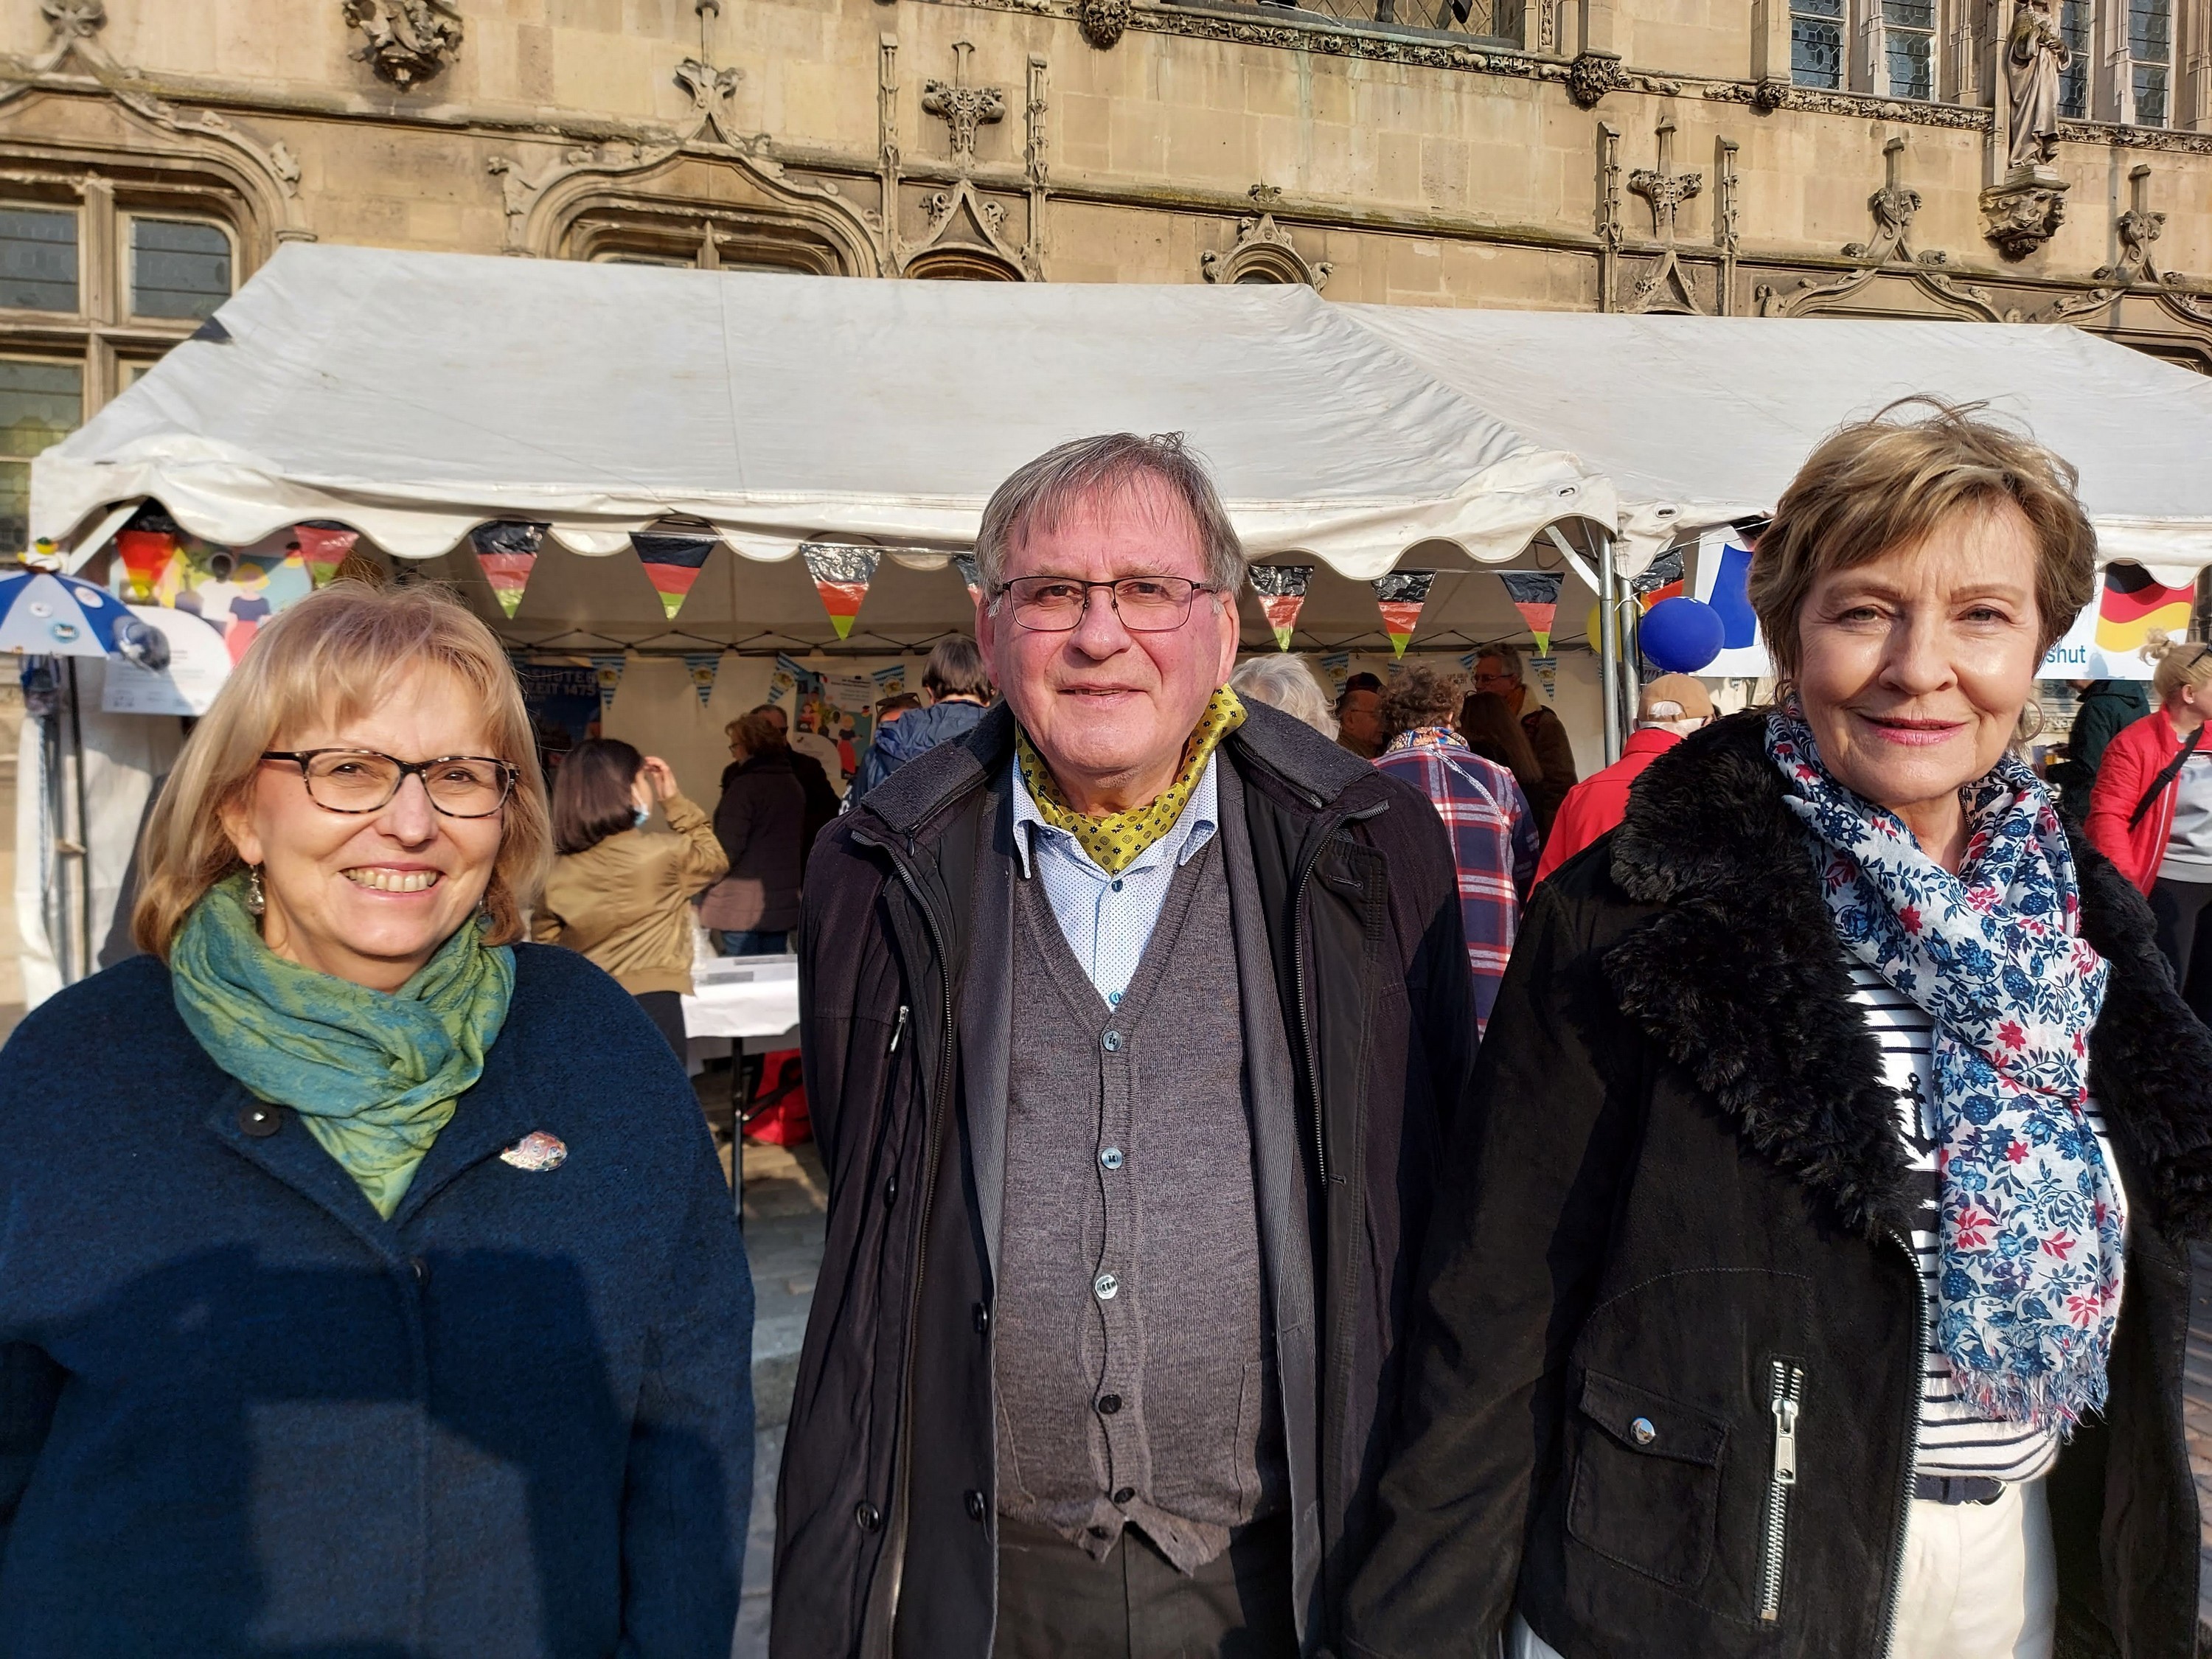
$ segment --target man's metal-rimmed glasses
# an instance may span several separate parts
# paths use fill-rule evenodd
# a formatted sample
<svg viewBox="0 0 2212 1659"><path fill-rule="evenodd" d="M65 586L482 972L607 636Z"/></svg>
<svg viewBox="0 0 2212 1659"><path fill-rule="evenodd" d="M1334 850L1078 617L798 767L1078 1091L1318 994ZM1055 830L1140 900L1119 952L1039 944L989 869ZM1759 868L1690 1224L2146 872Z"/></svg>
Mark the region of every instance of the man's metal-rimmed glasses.
<svg viewBox="0 0 2212 1659"><path fill-rule="evenodd" d="M341 813L364 814L382 810L395 796L408 775L419 776L430 805L442 815L458 818L483 818L499 812L511 794L520 772L514 765L494 757L459 755L410 763L380 752L357 749L325 748L301 751L264 751L261 760L296 764L311 799L322 808Z"/></svg>
<svg viewBox="0 0 2212 1659"><path fill-rule="evenodd" d="M1030 631L1065 632L1079 626L1094 590L1105 590L1121 625L1133 634L1173 631L1185 622L1198 594L1220 591L1216 587L1183 577L1160 575L1131 576L1110 581L1088 581L1072 577L1032 574L1000 583L997 592L1012 598L1014 621Z"/></svg>

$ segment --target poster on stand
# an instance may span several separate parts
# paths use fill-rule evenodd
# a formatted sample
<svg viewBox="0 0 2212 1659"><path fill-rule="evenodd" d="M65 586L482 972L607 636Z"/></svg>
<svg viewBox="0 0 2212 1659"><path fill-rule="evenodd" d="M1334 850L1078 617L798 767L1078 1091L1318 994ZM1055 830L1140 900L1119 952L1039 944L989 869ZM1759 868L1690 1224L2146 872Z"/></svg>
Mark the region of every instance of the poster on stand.
<svg viewBox="0 0 2212 1659"><path fill-rule="evenodd" d="M602 707L597 672L589 664L580 662L537 662L516 660L515 668L548 786L563 757L578 744L599 734Z"/></svg>
<svg viewBox="0 0 2212 1659"><path fill-rule="evenodd" d="M161 632L169 643L169 662L161 671L153 671L117 655L106 660L101 708L106 713L198 717L207 714L234 666L222 635L212 625L186 611L150 605L130 605L131 614Z"/></svg>

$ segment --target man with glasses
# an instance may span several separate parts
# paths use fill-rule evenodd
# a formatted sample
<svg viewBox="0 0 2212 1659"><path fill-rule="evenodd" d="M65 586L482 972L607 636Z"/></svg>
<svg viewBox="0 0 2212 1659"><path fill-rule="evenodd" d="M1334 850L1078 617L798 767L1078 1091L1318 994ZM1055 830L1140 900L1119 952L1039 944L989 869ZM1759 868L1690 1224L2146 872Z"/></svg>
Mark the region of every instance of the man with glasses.
<svg viewBox="0 0 2212 1659"><path fill-rule="evenodd" d="M1474 690L1499 695L1520 720L1541 773L1541 781L1526 792L1541 833L1547 836L1565 795L1579 781L1568 734L1558 714L1540 701L1532 703L1528 695L1523 662L1517 649L1508 643L1486 647L1475 663Z"/></svg>
<svg viewBox="0 0 2212 1659"><path fill-rule="evenodd" d="M822 1285L799 1373L779 1495L773 1652L780 1659L895 1650L945 1659L1130 1659L1162 1653L1291 1655L1331 1641L1341 1582L1371 1527L1373 1453L1390 1431L1398 1351L1440 1145L1469 1071L1471 992L1450 849L1426 799L1282 713L1231 692L1245 556L1206 471L1177 439L1116 434L1066 443L1017 471L983 512L976 637L1005 700L966 733L894 773L825 834L811 876L799 941L807 1088L832 1191Z"/></svg>

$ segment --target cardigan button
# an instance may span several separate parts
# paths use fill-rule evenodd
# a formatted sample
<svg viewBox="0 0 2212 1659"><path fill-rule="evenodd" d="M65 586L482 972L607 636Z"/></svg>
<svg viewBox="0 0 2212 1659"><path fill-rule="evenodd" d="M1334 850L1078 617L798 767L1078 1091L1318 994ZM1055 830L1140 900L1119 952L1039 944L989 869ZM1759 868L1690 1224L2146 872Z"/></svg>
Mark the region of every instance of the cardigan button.
<svg viewBox="0 0 2212 1659"><path fill-rule="evenodd" d="M276 1107L263 1103L256 1103L241 1109L237 1117L238 1125L242 1133L252 1138L268 1138L280 1132L282 1125L282 1113Z"/></svg>
<svg viewBox="0 0 2212 1659"><path fill-rule="evenodd" d="M856 1506L854 1516L857 1526L865 1533L872 1534L881 1528L884 1518L881 1511L872 1502L863 1500Z"/></svg>
<svg viewBox="0 0 2212 1659"><path fill-rule="evenodd" d="M967 1512L971 1520L981 1523L986 1519L987 1504L984 1493L979 1490L969 1490L964 1495L964 1501Z"/></svg>
<svg viewBox="0 0 2212 1659"><path fill-rule="evenodd" d="M410 1258L409 1265L417 1285L427 1285L428 1269L426 1259L418 1255Z"/></svg>

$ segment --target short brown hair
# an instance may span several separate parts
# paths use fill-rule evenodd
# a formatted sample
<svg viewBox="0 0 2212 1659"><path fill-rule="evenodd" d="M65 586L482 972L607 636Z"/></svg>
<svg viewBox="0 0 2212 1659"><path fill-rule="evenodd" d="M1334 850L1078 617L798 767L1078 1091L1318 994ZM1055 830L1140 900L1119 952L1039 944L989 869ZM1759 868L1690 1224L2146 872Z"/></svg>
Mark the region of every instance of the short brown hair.
<svg viewBox="0 0 2212 1659"><path fill-rule="evenodd" d="M1466 693L1465 676L1444 672L1423 662L1406 666L1383 690L1381 696L1380 717L1386 743L1406 731L1424 726L1452 726Z"/></svg>
<svg viewBox="0 0 2212 1659"><path fill-rule="evenodd" d="M957 696L975 697L988 702L994 689L978 645L964 635L952 635L939 641L933 647L922 673L921 684L933 700Z"/></svg>
<svg viewBox="0 0 2212 1659"><path fill-rule="evenodd" d="M591 738L575 745L562 760L555 775L551 804L554 840L556 853L568 856L585 852L611 835L635 827L634 787L644 760L635 747L618 739Z"/></svg>
<svg viewBox="0 0 2212 1659"><path fill-rule="evenodd" d="M515 767L519 778L501 812L501 837L483 902L491 921L487 943L505 944L521 938L523 910L534 900L549 857L548 810L533 732L515 674L489 628L434 584L372 586L343 579L299 601L264 626L190 737L149 819L142 844L143 884L132 915L132 936L141 948L163 959L192 908L212 886L244 866L221 821L224 808L243 799L259 768L261 753L319 717L341 724L377 707L409 669L428 663L450 674L480 706L491 754Z"/></svg>
<svg viewBox="0 0 2212 1659"><path fill-rule="evenodd" d="M2062 636L2094 592L2096 535L2077 496L2075 469L2027 434L1982 416L1983 404L1953 405L1923 396L1893 403L1871 420L1846 426L1821 441L1784 492L1772 520L1757 538L1748 578L1748 596L1782 681L1794 681L1801 661L1799 614L1817 579L1826 572L1856 568L1929 534L1943 520L1963 507L1988 510L2008 501L2026 517L2038 548L2035 592L2043 652ZM1903 410L1925 410L1920 418L1899 418Z"/></svg>
<svg viewBox="0 0 2212 1659"><path fill-rule="evenodd" d="M761 705L726 725L726 736L745 749L749 757L760 757L784 750L788 746L785 726L772 717L782 712L771 705Z"/></svg>

